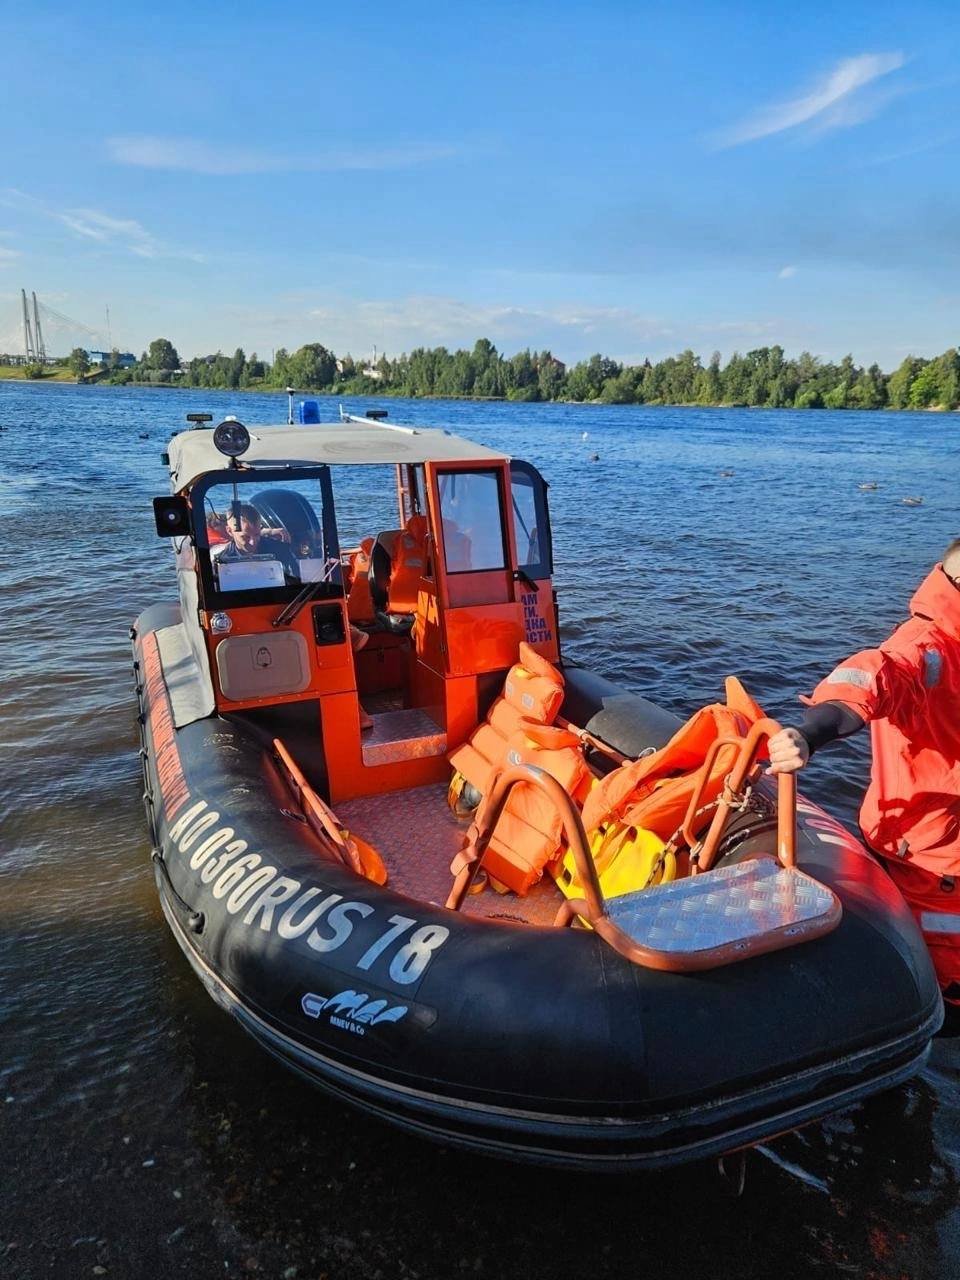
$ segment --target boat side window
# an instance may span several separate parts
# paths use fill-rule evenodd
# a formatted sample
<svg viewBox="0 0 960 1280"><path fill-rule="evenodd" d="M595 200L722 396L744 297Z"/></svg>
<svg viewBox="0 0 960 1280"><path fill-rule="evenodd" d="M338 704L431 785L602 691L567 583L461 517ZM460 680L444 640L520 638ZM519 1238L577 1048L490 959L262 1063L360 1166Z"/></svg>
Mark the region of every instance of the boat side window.
<svg viewBox="0 0 960 1280"><path fill-rule="evenodd" d="M438 482L446 571L450 573L503 569L506 565L499 477L496 471L444 471L438 477Z"/></svg>
<svg viewBox="0 0 960 1280"><path fill-rule="evenodd" d="M415 514L427 515L426 479L424 466L420 464L410 466L412 504ZM424 571L424 577L432 581L435 577L433 563L433 538L427 537L426 542Z"/></svg>
<svg viewBox="0 0 960 1280"><path fill-rule="evenodd" d="M422 464L410 466L410 471L412 478L412 492L414 509L417 514L425 514L427 510L426 489L425 470Z"/></svg>
<svg viewBox="0 0 960 1280"><path fill-rule="evenodd" d="M514 459L511 463L511 496L519 567L533 579L538 580L552 576L552 549L546 497L546 485L541 475L531 464Z"/></svg>
<svg viewBox="0 0 960 1280"><path fill-rule="evenodd" d="M397 484L395 464L338 464L332 470L332 479L336 497L337 521L341 546L345 548L358 547L363 539L398 528Z"/></svg>

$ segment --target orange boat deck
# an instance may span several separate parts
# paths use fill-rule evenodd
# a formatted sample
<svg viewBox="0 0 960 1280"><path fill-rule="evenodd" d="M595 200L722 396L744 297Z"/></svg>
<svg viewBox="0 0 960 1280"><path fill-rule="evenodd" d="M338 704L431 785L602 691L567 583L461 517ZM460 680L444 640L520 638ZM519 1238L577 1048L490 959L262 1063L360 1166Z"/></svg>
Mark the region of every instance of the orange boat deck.
<svg viewBox="0 0 960 1280"><path fill-rule="evenodd" d="M435 784L380 796L362 797L337 804L336 814L346 828L375 847L388 869L390 888L414 899L443 905L453 886L450 863L464 843L465 827L457 822L446 804L446 786ZM500 894L488 887L467 897L461 910L465 915L544 926L551 926L564 897L547 875L524 896Z"/></svg>

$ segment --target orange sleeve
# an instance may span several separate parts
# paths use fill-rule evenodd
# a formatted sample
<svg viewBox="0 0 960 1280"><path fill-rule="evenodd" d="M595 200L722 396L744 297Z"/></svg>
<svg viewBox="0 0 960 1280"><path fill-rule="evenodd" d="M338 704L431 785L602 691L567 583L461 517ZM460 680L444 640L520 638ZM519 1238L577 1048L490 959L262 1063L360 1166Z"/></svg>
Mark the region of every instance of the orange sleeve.
<svg viewBox="0 0 960 1280"><path fill-rule="evenodd" d="M842 661L814 689L812 695L801 699L807 706L814 706L830 701L842 702L864 720L886 719L900 721L908 717L924 689L924 652L911 645L862 651Z"/></svg>

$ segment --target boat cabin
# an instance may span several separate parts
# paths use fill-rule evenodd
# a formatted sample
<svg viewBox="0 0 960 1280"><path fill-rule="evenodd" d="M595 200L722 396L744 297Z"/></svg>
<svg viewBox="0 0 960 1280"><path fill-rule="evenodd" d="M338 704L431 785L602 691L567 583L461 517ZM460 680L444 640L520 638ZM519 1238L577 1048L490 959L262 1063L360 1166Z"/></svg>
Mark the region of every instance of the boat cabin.
<svg viewBox="0 0 960 1280"><path fill-rule="evenodd" d="M546 484L535 467L446 432L345 415L340 422L308 427L244 425L229 419L215 430L204 426L177 434L167 446L173 496L154 500L158 533L174 539L184 623L195 663L206 676L208 714L243 714L271 729L322 739L325 776L311 778L332 802L449 780L447 754L474 729L499 691L523 640L547 660L559 659Z"/></svg>

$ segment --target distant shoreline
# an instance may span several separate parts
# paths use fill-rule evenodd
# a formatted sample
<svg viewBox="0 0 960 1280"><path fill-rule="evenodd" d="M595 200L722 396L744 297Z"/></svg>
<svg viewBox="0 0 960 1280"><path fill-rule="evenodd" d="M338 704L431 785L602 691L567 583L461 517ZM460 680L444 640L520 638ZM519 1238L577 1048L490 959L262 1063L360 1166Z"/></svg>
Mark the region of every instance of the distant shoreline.
<svg viewBox="0 0 960 1280"><path fill-rule="evenodd" d="M837 363L804 351L790 358L779 344L731 354L725 365L716 350L707 363L689 347L677 355L631 365L597 353L571 367L548 351L521 350L508 358L487 338L478 338L472 349L418 348L388 360L385 354L373 363L358 362L349 354L340 357L319 342L307 343L293 352L278 347L269 362L238 347L232 355L218 353L183 360L169 338L156 338L138 360L131 353L72 350L68 358L27 362L13 353L0 354L0 377L18 381L79 379L86 383L158 385L197 390L282 392L290 386L309 396L510 402L636 404L668 406L867 410L879 409L948 411L960 408L960 349L953 347L933 358L907 355L896 369L886 373L876 362L861 368L850 353Z"/></svg>
<svg viewBox="0 0 960 1280"><path fill-rule="evenodd" d="M897 408L887 405L868 408L861 406L854 408L822 406L793 406L750 405L736 402L718 402L714 403L649 401L624 404L612 404L601 399L583 400L562 399L531 401L512 399L508 396L432 395L402 395L391 391L369 392L316 390L295 390L295 396L301 399L370 399L424 401L450 401L467 403L580 405L606 408L693 409L739 409L764 412L897 413L960 413L960 407L954 409L941 405L931 405L920 408ZM5 368L0 370L0 383L20 385L43 386L48 384L105 387L117 390L131 389L168 390L190 393L286 395L285 388L261 387L213 388L186 385L181 382L159 382L133 381L117 384L106 381L88 384L78 382L72 374L64 377L54 375L38 379L8 376Z"/></svg>

